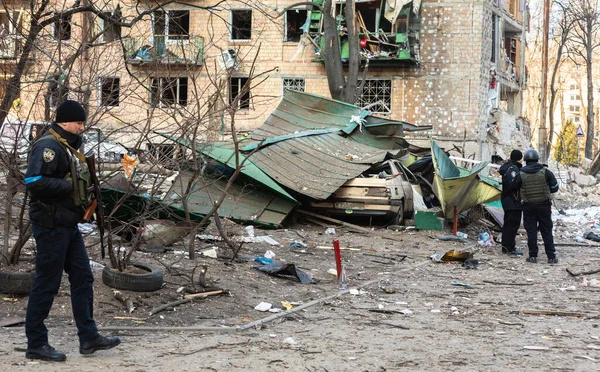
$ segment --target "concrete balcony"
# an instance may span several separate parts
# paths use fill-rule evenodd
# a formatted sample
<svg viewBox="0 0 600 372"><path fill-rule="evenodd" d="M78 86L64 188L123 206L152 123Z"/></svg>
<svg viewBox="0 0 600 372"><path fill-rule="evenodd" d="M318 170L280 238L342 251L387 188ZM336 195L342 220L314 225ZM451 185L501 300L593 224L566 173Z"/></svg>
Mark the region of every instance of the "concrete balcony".
<svg viewBox="0 0 600 372"><path fill-rule="evenodd" d="M133 37L127 38L123 40L127 55L127 63L140 66L172 65L187 66L193 65L198 66L203 66L204 48L204 38L187 35L149 35L151 36Z"/></svg>

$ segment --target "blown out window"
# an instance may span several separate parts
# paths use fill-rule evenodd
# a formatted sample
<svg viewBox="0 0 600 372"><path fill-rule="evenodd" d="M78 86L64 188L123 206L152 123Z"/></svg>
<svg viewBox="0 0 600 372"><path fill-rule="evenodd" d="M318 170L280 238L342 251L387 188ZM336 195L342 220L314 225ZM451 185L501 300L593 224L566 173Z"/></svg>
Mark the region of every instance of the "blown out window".
<svg viewBox="0 0 600 372"><path fill-rule="evenodd" d="M151 78L151 106L156 107L169 107L177 105L183 106L187 105L188 93L188 78L186 77L176 78L168 77L160 78Z"/></svg>

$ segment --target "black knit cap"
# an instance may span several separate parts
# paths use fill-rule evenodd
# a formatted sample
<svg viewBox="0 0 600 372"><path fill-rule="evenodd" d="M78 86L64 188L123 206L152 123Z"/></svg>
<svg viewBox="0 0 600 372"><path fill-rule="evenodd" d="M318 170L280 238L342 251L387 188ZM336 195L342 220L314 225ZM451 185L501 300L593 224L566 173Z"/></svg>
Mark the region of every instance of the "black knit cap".
<svg viewBox="0 0 600 372"><path fill-rule="evenodd" d="M87 117L85 110L79 102L72 100L66 100L60 105L58 107L56 111L56 117L55 121L58 123L71 122L82 122L86 121Z"/></svg>
<svg viewBox="0 0 600 372"><path fill-rule="evenodd" d="M511 161L519 161L522 159L523 155L521 151L517 150L513 150L511 153L510 157Z"/></svg>

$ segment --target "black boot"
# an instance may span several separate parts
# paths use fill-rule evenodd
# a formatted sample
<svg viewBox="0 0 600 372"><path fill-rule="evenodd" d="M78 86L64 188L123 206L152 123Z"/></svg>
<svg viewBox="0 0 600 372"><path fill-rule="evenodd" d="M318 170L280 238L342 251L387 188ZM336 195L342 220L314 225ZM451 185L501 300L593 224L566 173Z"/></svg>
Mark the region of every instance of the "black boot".
<svg viewBox="0 0 600 372"><path fill-rule="evenodd" d="M65 361L67 356L63 353L57 351L52 347L47 344L39 348L33 349L28 348L25 355L26 359L38 359L46 361Z"/></svg>
<svg viewBox="0 0 600 372"><path fill-rule="evenodd" d="M91 341L85 342L80 345L80 353L86 355L91 354L99 350L105 350L110 349L122 343L119 337L110 337L98 336L97 338Z"/></svg>

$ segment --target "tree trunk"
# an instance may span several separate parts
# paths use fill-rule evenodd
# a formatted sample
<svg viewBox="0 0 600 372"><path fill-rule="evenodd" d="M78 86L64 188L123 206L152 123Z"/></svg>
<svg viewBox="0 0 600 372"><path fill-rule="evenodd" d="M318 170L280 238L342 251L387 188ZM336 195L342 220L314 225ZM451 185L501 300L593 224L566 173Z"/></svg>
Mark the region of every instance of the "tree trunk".
<svg viewBox="0 0 600 372"><path fill-rule="evenodd" d="M355 2L352 0L346 2L345 15L347 31L348 36L347 41L349 44L349 58L348 73L346 79L346 84L344 88L343 101L349 103L354 104L358 99L357 94L358 76L360 65L360 56L358 32L356 21L356 15Z"/></svg>
<svg viewBox="0 0 600 372"><path fill-rule="evenodd" d="M593 46L591 42L586 44L586 56L587 92L587 126L585 148L585 158L593 159L594 126L594 103L593 99L594 95L593 74L592 70ZM587 23L588 29L588 35L591 37L594 33L592 27L593 25L590 18Z"/></svg>
<svg viewBox="0 0 600 372"><path fill-rule="evenodd" d="M332 0L325 0L323 11L323 27L324 33L322 37L325 39L324 48L321 52L324 61L328 84L330 93L333 99L344 101L344 90L346 83L341 57L341 52L339 40L339 34L337 28L337 23L335 17L335 6Z"/></svg>

